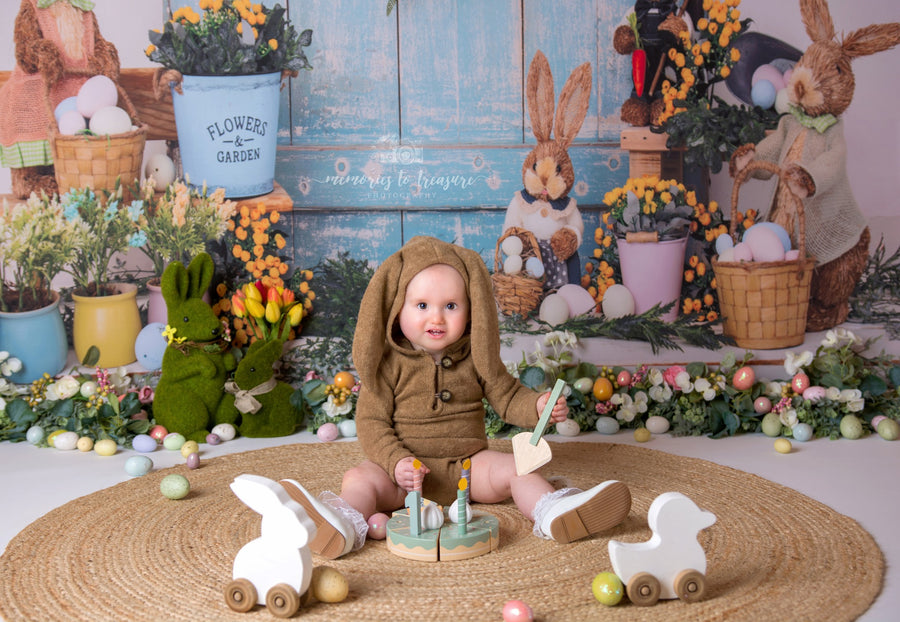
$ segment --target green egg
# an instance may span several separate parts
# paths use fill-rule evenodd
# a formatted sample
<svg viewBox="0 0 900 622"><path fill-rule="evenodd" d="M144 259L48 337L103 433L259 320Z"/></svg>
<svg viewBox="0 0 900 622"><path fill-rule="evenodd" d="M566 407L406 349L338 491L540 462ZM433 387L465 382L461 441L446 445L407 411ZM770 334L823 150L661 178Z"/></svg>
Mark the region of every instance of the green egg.
<svg viewBox="0 0 900 622"><path fill-rule="evenodd" d="M878 433L883 439L891 441L896 440L900 434L900 424L894 420L886 418L878 423L877 430Z"/></svg>
<svg viewBox="0 0 900 622"><path fill-rule="evenodd" d="M761 428L764 434L770 437L776 437L781 435L782 431L782 424L778 415L778 414L769 412L764 416L761 424Z"/></svg>
<svg viewBox="0 0 900 622"><path fill-rule="evenodd" d="M859 439L862 435L863 431L862 424L859 418L852 414L848 414L841 419L840 428L841 435L846 438L852 440Z"/></svg>
<svg viewBox="0 0 900 622"><path fill-rule="evenodd" d="M161 481L160 486L161 493L166 497L173 500L183 499L190 491L190 483L184 476L176 474L166 475Z"/></svg>

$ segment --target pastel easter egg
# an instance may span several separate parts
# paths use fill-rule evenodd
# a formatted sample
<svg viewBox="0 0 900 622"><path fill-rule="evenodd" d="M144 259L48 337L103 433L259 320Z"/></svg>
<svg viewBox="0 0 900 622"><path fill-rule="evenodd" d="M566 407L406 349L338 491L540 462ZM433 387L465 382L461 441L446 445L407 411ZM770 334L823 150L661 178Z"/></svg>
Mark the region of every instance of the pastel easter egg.
<svg viewBox="0 0 900 622"><path fill-rule="evenodd" d="M177 474L171 474L164 477L160 483L160 491L166 498L174 500L182 499L188 495L190 491L190 483L183 475Z"/></svg>
<svg viewBox="0 0 900 622"><path fill-rule="evenodd" d="M601 305L603 313L607 318L613 319L622 317L633 314L635 310L635 303L633 295L624 285L618 284L614 284L609 286L604 294Z"/></svg>
<svg viewBox="0 0 900 622"><path fill-rule="evenodd" d="M552 326L556 326L565 322L569 317L569 308L565 299L560 294L548 294L540 305L539 316L541 320Z"/></svg>
<svg viewBox="0 0 900 622"><path fill-rule="evenodd" d="M802 394L805 390L811 386L809 377L806 373L802 372L798 372L792 379L791 384L793 389L795 393Z"/></svg>
<svg viewBox="0 0 900 622"><path fill-rule="evenodd" d="M760 262L769 262L782 261L784 258L784 248L780 238L775 232L764 226L754 225L747 230L741 241L749 246L753 257L753 261Z"/></svg>
<svg viewBox="0 0 900 622"><path fill-rule="evenodd" d="M559 288L558 293L567 302L570 318L586 314L593 310L595 305L595 301L587 290L578 284L566 284Z"/></svg>
<svg viewBox="0 0 900 622"><path fill-rule="evenodd" d="M127 474L133 477L139 477L147 474L152 469L153 463L149 457L139 455L128 457L123 468Z"/></svg>
<svg viewBox="0 0 900 622"><path fill-rule="evenodd" d="M319 427L316 433L318 440L325 442L330 442L336 440L339 436L339 429L336 424L329 422Z"/></svg>
<svg viewBox="0 0 900 622"><path fill-rule="evenodd" d="M226 442L234 439L236 435L236 429L231 423L220 423L213 427L210 433L216 434L221 440Z"/></svg>
<svg viewBox="0 0 900 622"><path fill-rule="evenodd" d="M620 578L612 572L601 572L595 576L592 582L592 592L596 599L602 604L608 606L615 606L621 601L625 594L625 588Z"/></svg>
<svg viewBox="0 0 900 622"><path fill-rule="evenodd" d="M748 390L752 387L755 381L755 372L753 368L749 366L743 366L736 371L732 379L732 385L740 391Z"/></svg>
<svg viewBox="0 0 900 622"><path fill-rule="evenodd" d="M90 119L89 128L92 132L98 135L115 135L125 133L131 130L132 124L130 117L126 111L116 106L110 106L98 109Z"/></svg>
<svg viewBox="0 0 900 622"><path fill-rule="evenodd" d="M190 454L194 453L199 452L199 444L195 441L191 440L187 440L181 445L180 452L183 457L187 458Z"/></svg>
<svg viewBox="0 0 900 622"><path fill-rule="evenodd" d="M777 89L775 85L768 80L760 80L751 87L751 99L754 105L759 107L765 110L770 109L774 105L777 93Z"/></svg>
<svg viewBox="0 0 900 622"><path fill-rule="evenodd" d="M777 437L781 435L782 431L782 424L778 415L773 412L768 412L763 418L761 425L762 432L767 436L772 437Z"/></svg>
<svg viewBox="0 0 900 622"><path fill-rule="evenodd" d="M165 328L165 324L158 322L153 322L144 327L138 334L136 339L134 348L137 361L145 370L150 371L161 369L163 355L167 346L167 341L163 334Z"/></svg>
<svg viewBox="0 0 900 622"><path fill-rule="evenodd" d="M158 153L148 157L144 167L144 174L146 178L152 177L154 181L154 189L158 192L162 192L175 180L176 174L175 162L167 155L162 153Z"/></svg>
<svg viewBox="0 0 900 622"><path fill-rule="evenodd" d="M115 83L108 77L104 75L96 75L85 81L79 89L76 99L76 108L81 115L89 119L99 110L105 107L115 106L118 100L118 92Z"/></svg>
<svg viewBox="0 0 900 622"><path fill-rule="evenodd" d="M167 429L163 426L158 424L152 427L149 432L149 435L159 442L162 442L165 437L168 433Z"/></svg>
<svg viewBox="0 0 900 622"><path fill-rule="evenodd" d="M580 425L573 419L567 419L556 424L556 431L559 435L569 437L579 436L580 432Z"/></svg>
<svg viewBox="0 0 900 622"><path fill-rule="evenodd" d="M762 229L767 229L776 234L781 242L785 252L791 250L792 242L789 234L786 229L777 223L766 221L762 221L756 223L748 229L748 232L758 227Z"/></svg>
<svg viewBox="0 0 900 622"><path fill-rule="evenodd" d="M771 64L760 64L753 73L751 79L751 86L763 80L769 81L775 88L777 90L784 88L786 85L784 81L783 72Z"/></svg>
<svg viewBox="0 0 900 622"><path fill-rule="evenodd" d="M57 436L54 441L54 447L59 450L67 451L74 450L76 447L79 437L77 433L73 431L66 431Z"/></svg>
<svg viewBox="0 0 900 622"><path fill-rule="evenodd" d="M796 424L791 428L794 439L800 442L806 442L812 439L814 433L812 425L802 422Z"/></svg>
<svg viewBox="0 0 900 622"><path fill-rule="evenodd" d="M200 457L199 452L194 452L187 455L186 460L186 466L190 469L195 469L199 468L200 464Z"/></svg>
<svg viewBox="0 0 900 622"><path fill-rule="evenodd" d="M525 262L525 269L527 273L538 279L542 278L545 272L545 268L542 261L536 257L530 257Z"/></svg>
<svg viewBox="0 0 900 622"><path fill-rule="evenodd" d="M774 447L777 452L783 454L787 454L791 452L792 448L792 444L788 439L784 438L778 438L774 443Z"/></svg>
<svg viewBox="0 0 900 622"><path fill-rule="evenodd" d="M666 418L658 415L655 415L648 417L645 425L648 431L653 434L664 434L670 429L670 421Z"/></svg>
<svg viewBox="0 0 900 622"><path fill-rule="evenodd" d="M720 254L725 250L734 247L734 240L730 234L722 234L717 237L715 241L715 248L717 253Z"/></svg>
<svg viewBox="0 0 900 622"><path fill-rule="evenodd" d="M353 438L357 436L357 425L355 421L351 419L346 419L339 422L338 427L341 437L348 438Z"/></svg>
<svg viewBox="0 0 900 622"><path fill-rule="evenodd" d="M91 437L83 436L78 439L76 446L79 451L84 452L88 452L92 450L94 445L94 441Z"/></svg>
<svg viewBox="0 0 900 622"><path fill-rule="evenodd" d="M155 451L158 446L158 441L149 435L145 434L138 434L132 440L132 446L134 450L143 453L149 453Z"/></svg>
<svg viewBox="0 0 900 622"><path fill-rule="evenodd" d="M584 394L588 394L592 389L594 381L588 377L583 377L576 380L573 384L573 388L580 392Z"/></svg>
<svg viewBox="0 0 900 622"><path fill-rule="evenodd" d="M530 606L520 600L509 600L504 606L502 610L502 616L503 622L531 622L534 618L533 612Z"/></svg>
<svg viewBox="0 0 900 622"><path fill-rule="evenodd" d="M643 443L644 442L648 442L652 437L651 431L644 427L639 427L634 430L633 435L635 441Z"/></svg>
<svg viewBox="0 0 900 622"><path fill-rule="evenodd" d="M826 394L826 390L823 386L814 385L813 386L809 386L804 390L802 392L802 396L803 398L812 402L816 402L824 398Z"/></svg>
<svg viewBox="0 0 900 622"><path fill-rule="evenodd" d="M116 442L110 439L103 439L95 442L93 450L97 454L106 457L114 455L117 451L118 448Z"/></svg>
<svg viewBox="0 0 900 622"><path fill-rule="evenodd" d="M186 441L186 438L181 434L177 432L171 432L164 437L163 442L163 446L168 450L175 451L179 451Z"/></svg>
<svg viewBox="0 0 900 622"><path fill-rule="evenodd" d="M852 440L855 440L861 438L863 431L861 419L852 414L847 414L842 417L839 427L841 435L845 438Z"/></svg>
<svg viewBox="0 0 900 622"><path fill-rule="evenodd" d="M390 517L383 513L376 513L371 515L367 522L368 526L367 536L371 539L378 540L383 540L386 536L386 525L390 518Z"/></svg>
<svg viewBox="0 0 900 622"><path fill-rule="evenodd" d="M727 263L736 261L734 255L734 247L729 247L720 252L718 256L718 261Z"/></svg>
<svg viewBox="0 0 900 622"><path fill-rule="evenodd" d="M630 385L632 378L632 374L627 370L622 370L617 374L616 382L619 387L624 387Z"/></svg>
<svg viewBox="0 0 900 622"><path fill-rule="evenodd" d="M87 128L87 124L83 116L75 110L70 110L63 113L58 120L58 130L61 135L74 135Z"/></svg>
<svg viewBox="0 0 900 622"><path fill-rule="evenodd" d="M310 587L310 589L317 600L324 603L336 603L344 601L347 597L349 593L349 584L345 576L337 569L327 566L316 566L313 571Z"/></svg>
<svg viewBox="0 0 900 622"><path fill-rule="evenodd" d="M501 251L507 256L520 256L523 250L523 241L516 235L508 235L501 243Z"/></svg>
<svg viewBox="0 0 900 622"><path fill-rule="evenodd" d="M65 112L72 111L77 112L77 96L71 96L64 99L58 104L54 110L54 116L58 124L61 117Z"/></svg>
<svg viewBox="0 0 900 622"><path fill-rule="evenodd" d="M28 428L26 435L26 439L30 444L36 445L42 442L44 438L45 434L43 428L37 425L33 425Z"/></svg>
<svg viewBox="0 0 900 622"><path fill-rule="evenodd" d="M609 435L616 434L619 430L620 426L618 422L615 418L608 416L601 416L596 420L595 426L598 432L602 434Z"/></svg>
<svg viewBox="0 0 900 622"><path fill-rule="evenodd" d="M879 423L883 420L887 418L883 415L877 415L872 418L871 423L872 428L876 430L877 432L877 427Z"/></svg>
<svg viewBox="0 0 900 622"><path fill-rule="evenodd" d="M523 268L523 261L520 255L512 255L507 257L503 262L503 270L505 274L518 274Z"/></svg>
<svg viewBox="0 0 900 622"><path fill-rule="evenodd" d="M214 446L219 444L223 441L217 434L213 433L209 433L206 437L207 444Z"/></svg>
<svg viewBox="0 0 900 622"><path fill-rule="evenodd" d="M790 100L790 90L786 87L777 91L774 106L775 111L779 114L785 114L789 112L791 103Z"/></svg>
<svg viewBox="0 0 900 622"><path fill-rule="evenodd" d="M788 261L796 261L799 257L800 250L796 249L792 249L785 252L784 260Z"/></svg>
<svg viewBox="0 0 900 622"><path fill-rule="evenodd" d="M793 65L784 70L783 77L786 86L789 85L793 76L794 71Z"/></svg>
<svg viewBox="0 0 900 622"><path fill-rule="evenodd" d="M879 422L876 429L877 433L885 440L892 441L897 440L900 435L900 424L893 419L885 418Z"/></svg>
<svg viewBox="0 0 900 622"><path fill-rule="evenodd" d="M766 396L759 396L754 402L754 410L757 414L761 414L763 415L769 413L772 409L773 405L770 398Z"/></svg>
<svg viewBox="0 0 900 622"><path fill-rule="evenodd" d="M748 262L753 260L753 254L749 246L742 241L734 246L731 250L733 254L733 261L738 262Z"/></svg>

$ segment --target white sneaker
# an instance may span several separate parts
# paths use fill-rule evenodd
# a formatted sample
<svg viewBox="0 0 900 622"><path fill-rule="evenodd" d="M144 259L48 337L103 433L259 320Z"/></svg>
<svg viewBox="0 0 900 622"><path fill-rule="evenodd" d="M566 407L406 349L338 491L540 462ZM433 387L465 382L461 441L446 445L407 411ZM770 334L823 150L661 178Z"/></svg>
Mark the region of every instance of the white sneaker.
<svg viewBox="0 0 900 622"><path fill-rule="evenodd" d="M329 559L335 559L347 553L352 549L356 539L354 526L335 509L319 500L294 480L286 479L279 481L291 498L302 506L312 520L317 529L315 537L310 541L309 546L312 551Z"/></svg>
<svg viewBox="0 0 900 622"><path fill-rule="evenodd" d="M623 483L611 479L585 491L555 499L540 518L540 530L544 535L561 543L567 543L600 533L621 523L628 515L631 505L630 489Z"/></svg>

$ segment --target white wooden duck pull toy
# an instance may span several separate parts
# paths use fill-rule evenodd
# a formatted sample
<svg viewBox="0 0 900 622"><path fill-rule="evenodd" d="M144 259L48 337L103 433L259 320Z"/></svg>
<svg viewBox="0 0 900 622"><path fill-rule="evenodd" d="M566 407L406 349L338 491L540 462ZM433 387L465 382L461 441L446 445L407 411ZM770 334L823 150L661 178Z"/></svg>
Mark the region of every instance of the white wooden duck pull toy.
<svg viewBox="0 0 900 622"><path fill-rule="evenodd" d="M647 541L639 543L626 543L614 540L609 541L609 555L615 573L625 585L628 598L635 604L643 606L655 604L657 600L679 598L687 602L695 602L702 599L706 588L705 574L707 565L706 555L697 538L699 532L715 523L716 517L710 512L702 510L688 497L679 492L668 492L660 495L652 502L648 514L648 524L654 535Z"/></svg>
<svg viewBox="0 0 900 622"><path fill-rule="evenodd" d="M558 378L533 432L522 432L513 437L512 444L517 475L521 476L531 472L549 462L552 458L552 452L546 440L542 436L551 416L554 407L565 386L565 382Z"/></svg>
<svg viewBox="0 0 900 622"><path fill-rule="evenodd" d="M301 505L291 498L280 483L261 476L244 474L235 478L230 487L242 502L261 515L261 536L247 543L238 551L233 563L233 579L225 589L225 601L231 609L238 612L247 612L254 607L261 595L270 613L278 617L292 617L299 609L302 597L309 588L313 573L313 561L308 544L316 534L316 527Z"/></svg>

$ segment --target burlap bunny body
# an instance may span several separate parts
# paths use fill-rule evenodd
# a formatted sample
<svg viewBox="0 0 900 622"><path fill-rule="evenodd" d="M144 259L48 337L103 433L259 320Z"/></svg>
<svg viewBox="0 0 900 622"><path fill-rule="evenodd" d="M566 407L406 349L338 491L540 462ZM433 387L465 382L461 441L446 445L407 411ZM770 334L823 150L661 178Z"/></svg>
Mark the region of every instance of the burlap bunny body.
<svg viewBox="0 0 900 622"><path fill-rule="evenodd" d="M567 150L579 131L586 116L592 88L591 63L585 63L575 69L565 83L556 109L553 77L547 59L541 51L537 51L530 66L527 81L527 101L533 132L538 142L522 164L524 188L515 194L507 209L503 231L516 227L528 230L535 236L541 249L546 274L545 289L553 289L567 283L579 283L581 269L577 250L582 241L584 225L575 199L568 196L574 184L574 170ZM554 130L554 107L556 111Z"/></svg>
<svg viewBox="0 0 900 622"><path fill-rule="evenodd" d="M850 64L853 59L889 49L900 43L900 23L872 25L850 32L839 42L826 0L800 0L802 20L812 43L795 66L788 87L791 113L783 116L776 131L756 145L741 145L731 157L732 177L754 159L776 163L782 168L779 182L773 186L760 216L784 226L794 238L797 228L796 213L788 193L792 192L802 199L805 213L807 250L816 258L807 323L807 331L826 330L846 320L849 312L849 299L866 263L870 240L865 218L854 199L846 167L847 150L841 116L852 101L855 83ZM756 176L767 179L771 175L762 170Z"/></svg>
<svg viewBox="0 0 900 622"><path fill-rule="evenodd" d="M34 191L44 191L51 194L57 190L48 138L50 125L55 122L49 112L46 100L49 85L49 108L53 109L64 99L76 95L81 85L91 75L103 74L117 82L120 68L116 47L101 36L96 17L92 11L93 3L86 0L22 0L15 24L14 35L16 64L8 81L0 91L0 165L10 168L13 194L25 199Z"/></svg>

